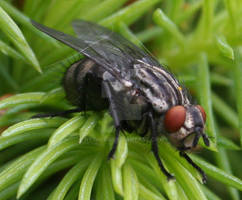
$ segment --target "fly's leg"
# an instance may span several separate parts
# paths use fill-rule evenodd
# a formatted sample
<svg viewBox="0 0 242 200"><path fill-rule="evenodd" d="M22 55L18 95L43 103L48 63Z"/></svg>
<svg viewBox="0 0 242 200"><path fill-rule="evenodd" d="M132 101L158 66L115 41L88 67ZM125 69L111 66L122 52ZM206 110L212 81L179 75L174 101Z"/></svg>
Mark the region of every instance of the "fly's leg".
<svg viewBox="0 0 242 200"><path fill-rule="evenodd" d="M187 162L193 166L202 176L202 179L203 183L206 183L207 179L207 177L205 173L199 166L194 163L191 159L184 151L180 151L180 156L184 157L187 161Z"/></svg>
<svg viewBox="0 0 242 200"><path fill-rule="evenodd" d="M58 112L53 113L39 114L35 115L30 118L42 118L51 117L55 117L59 116L62 117L66 117L66 115L73 113L80 112L84 109L78 108L74 109Z"/></svg>
<svg viewBox="0 0 242 200"><path fill-rule="evenodd" d="M86 111L87 107L86 105L87 93L87 89L86 89L88 86L88 79L86 74L86 78L85 76L83 83L81 84L77 82L77 77L75 77L75 84L77 85L77 89L79 93L79 94L83 94L81 95L83 99L81 101L80 99L82 111L84 111L84 115L86 116Z"/></svg>
<svg viewBox="0 0 242 200"><path fill-rule="evenodd" d="M148 133L148 126L146 126L145 125L144 130L140 136L143 137L145 137Z"/></svg>
<svg viewBox="0 0 242 200"><path fill-rule="evenodd" d="M111 150L108 155L108 159L113 158L114 154L115 153L117 148L118 142L120 132L120 128L118 125L118 128L115 124L116 127L114 128L116 129L115 132L115 139Z"/></svg>
<svg viewBox="0 0 242 200"><path fill-rule="evenodd" d="M201 135L200 134L196 134L194 139L193 142L192 146L195 147L197 146L199 139Z"/></svg>
<svg viewBox="0 0 242 200"><path fill-rule="evenodd" d="M115 103L114 99L114 95L112 93L112 89L107 81L103 81L104 93L105 91L106 96L108 99L110 107L109 106L110 112L110 113L114 121L115 129L115 139L111 150L108 155L108 159L113 158L113 156L116 151L118 143L120 131L121 131L121 127L120 120L118 114L118 110Z"/></svg>
<svg viewBox="0 0 242 200"><path fill-rule="evenodd" d="M145 137L148 133L149 131L149 129L148 122L149 124L148 119L148 115L146 112L143 116L144 120L145 120L143 130L141 134L140 135L141 137Z"/></svg>
<svg viewBox="0 0 242 200"><path fill-rule="evenodd" d="M153 118L153 116L150 112L149 115L149 117L151 121L151 137L152 147L152 151L156 159L161 170L166 176L168 180L172 179L175 177L169 173L165 168L159 156L158 150L157 135L157 131L155 122Z"/></svg>
<svg viewBox="0 0 242 200"><path fill-rule="evenodd" d="M30 118L40 118L51 117L55 117L59 116L62 117L66 117L66 115L73 113L80 112L84 111L84 114L86 114L86 90L88 83L88 82L87 78L84 78L83 83L78 83L77 81L77 77L75 77L74 82L75 80L74 84L76 85L76 88L80 95L81 94L82 94L83 100L81 102L81 107L74 109L63 111L51 113L39 114L35 115L32 117ZM76 70L79 70L82 66L81 64L80 67L76 67L75 70L75 74L77 74L80 72Z"/></svg>

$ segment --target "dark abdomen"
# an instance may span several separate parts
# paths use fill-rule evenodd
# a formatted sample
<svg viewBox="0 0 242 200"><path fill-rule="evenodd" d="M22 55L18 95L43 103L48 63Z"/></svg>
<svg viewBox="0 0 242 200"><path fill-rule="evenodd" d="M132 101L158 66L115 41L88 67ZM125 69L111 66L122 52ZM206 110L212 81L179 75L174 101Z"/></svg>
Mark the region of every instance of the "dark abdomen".
<svg viewBox="0 0 242 200"><path fill-rule="evenodd" d="M108 103L107 99L103 97L102 92L102 78L98 77L97 72L99 68L94 62L88 59L83 59L71 65L66 72L63 79L63 85L66 95L67 100L73 105L77 106L84 110L102 110L108 108Z"/></svg>

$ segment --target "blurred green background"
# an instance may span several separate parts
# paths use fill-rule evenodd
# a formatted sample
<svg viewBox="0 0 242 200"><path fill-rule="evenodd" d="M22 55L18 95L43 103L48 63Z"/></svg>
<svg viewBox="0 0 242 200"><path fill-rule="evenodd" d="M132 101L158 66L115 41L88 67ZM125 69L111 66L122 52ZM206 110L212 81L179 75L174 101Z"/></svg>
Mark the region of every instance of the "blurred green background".
<svg viewBox="0 0 242 200"><path fill-rule="evenodd" d="M17 198L22 200L39 199L57 200L62 199L75 199L86 200L93 199L158 200L169 199L173 200L188 199L226 199L239 200L242 196L242 158L241 154L242 132L242 6L241 0L100 0L0 0L0 97L0 125L2 132L0 139L0 200ZM175 175L176 181L167 182L165 176L161 173L151 152L149 140L144 140L135 134L122 135L115 158L111 161L107 161L107 155L111 147L114 131L109 114L104 112L98 113L88 112L85 116L81 113L65 118L58 117L42 119L29 119L36 114L69 109L73 107L65 100L65 95L61 85L63 74L71 64L83 57L78 53L44 34L33 27L30 19L69 34L74 34L71 25L72 19L82 19L93 21L119 33L140 47L146 49L158 59L163 66L169 69L190 92L196 102L200 103L205 108L207 115L206 131L212 142L209 148L200 148L190 156L208 174L208 183L203 185L199 174L181 158L176 150L167 142L166 138L161 138L159 146L160 155L169 171Z"/></svg>

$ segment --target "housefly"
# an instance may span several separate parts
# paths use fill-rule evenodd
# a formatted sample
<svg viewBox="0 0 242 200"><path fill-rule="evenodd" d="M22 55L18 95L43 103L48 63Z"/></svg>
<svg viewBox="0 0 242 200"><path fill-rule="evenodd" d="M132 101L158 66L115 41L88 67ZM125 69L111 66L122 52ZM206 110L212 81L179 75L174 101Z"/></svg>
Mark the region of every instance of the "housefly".
<svg viewBox="0 0 242 200"><path fill-rule="evenodd" d="M180 155L186 159L191 165L199 171L203 178L204 183L206 180L206 176L202 169L191 160L185 151L195 149L201 136L206 146L209 146L209 140L204 131L205 127L206 115L204 109L199 105L193 105L190 100L186 91L179 83L174 76L161 66L158 61L150 55L133 44L120 35L101 26L93 23L81 20L75 20L72 24L77 37L72 36L45 26L33 21L31 22L36 28L54 38L74 49L85 56L85 58L76 62L69 67L66 72L63 79L63 85L67 98L77 109L62 112L66 114L79 111L108 109L113 119L115 127L115 139L111 150L109 153L109 158L113 157L117 147L120 131L125 130L129 132L134 130L143 136L148 134L151 139L151 148L161 170L169 179L174 178L163 165L158 153L158 138L164 133L173 145L180 151ZM56 116L56 113L48 116Z"/></svg>

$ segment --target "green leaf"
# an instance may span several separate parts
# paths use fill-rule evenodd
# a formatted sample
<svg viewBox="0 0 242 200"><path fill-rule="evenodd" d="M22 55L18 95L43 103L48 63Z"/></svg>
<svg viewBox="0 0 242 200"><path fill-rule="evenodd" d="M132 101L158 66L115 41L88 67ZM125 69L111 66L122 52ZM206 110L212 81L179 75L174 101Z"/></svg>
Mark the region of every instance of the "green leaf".
<svg viewBox="0 0 242 200"><path fill-rule="evenodd" d="M50 132L38 132L36 133L30 132L19 135L15 135L3 137L0 136L0 151L16 144L23 142L27 142L29 140L40 140L44 138L45 139L49 138L50 134Z"/></svg>
<svg viewBox="0 0 242 200"><path fill-rule="evenodd" d="M127 25L129 25L136 21L138 19L148 10L153 6L159 2L161 1L159 0L140 0L118 11L112 15L102 20L100 23L105 26L110 27L115 24L121 22L121 21Z"/></svg>
<svg viewBox="0 0 242 200"><path fill-rule="evenodd" d="M49 102L55 102L61 100L63 100L65 97L65 93L63 88L56 88L54 89L49 92L45 94L42 100L42 103Z"/></svg>
<svg viewBox="0 0 242 200"><path fill-rule="evenodd" d="M138 200L139 190L139 183L135 172L132 167L132 166L127 163L125 163L123 169L123 175L124 193L124 200Z"/></svg>
<svg viewBox="0 0 242 200"><path fill-rule="evenodd" d="M211 77L212 84L215 84L227 86L231 86L233 85L233 81L231 79L219 74L220 73L214 73L212 72L210 73Z"/></svg>
<svg viewBox="0 0 242 200"><path fill-rule="evenodd" d="M233 142L233 141L222 136L219 136L218 138L218 142L217 140L218 145L226 149L235 150L241 150L241 148Z"/></svg>
<svg viewBox="0 0 242 200"><path fill-rule="evenodd" d="M74 117L64 123L57 129L55 131L49 140L48 144L48 148L50 148L58 143L68 136L80 127L82 126L84 120L83 116L77 116L75 117Z"/></svg>
<svg viewBox="0 0 242 200"><path fill-rule="evenodd" d="M111 169L112 179L113 185L115 192L122 196L123 196L123 187L122 172L121 168L120 168L116 166L116 162L112 159L111 160Z"/></svg>
<svg viewBox="0 0 242 200"><path fill-rule="evenodd" d="M11 57L16 59L19 60L25 61L25 59L21 56L23 55L21 55L11 47L2 41L0 39L0 51L4 54Z"/></svg>
<svg viewBox="0 0 242 200"><path fill-rule="evenodd" d="M106 0L100 3L84 15L83 14L83 19L87 20L88 21L99 20L103 19L103 18L108 16L118 9L119 8L126 2L129 0L118 0L120 1L112 0Z"/></svg>
<svg viewBox="0 0 242 200"><path fill-rule="evenodd" d="M204 186L202 187L204 192L208 198L210 200L221 200L221 199L207 188Z"/></svg>
<svg viewBox="0 0 242 200"><path fill-rule="evenodd" d="M89 13L91 9L97 6L100 2L100 0L94 0L90 1L82 0L73 0L71 1L59 0L58 3L51 3L51 4L48 8L48 13L43 13L45 14L44 23L48 26L57 28L60 30L65 30L68 34L68 32L72 32L70 24L73 19L83 18L83 17Z"/></svg>
<svg viewBox="0 0 242 200"><path fill-rule="evenodd" d="M6 200L10 199L10 198L15 196L20 183L18 182L16 183L15 183L10 186L4 190L0 192L0 199L2 200Z"/></svg>
<svg viewBox="0 0 242 200"><path fill-rule="evenodd" d="M206 147L204 144L205 147L216 151L216 145L217 141L216 140L217 135L215 127L213 113L211 97L211 93L210 76L208 62L206 54L201 54L201 58L200 63L198 66L198 78L197 76L198 82L198 86L197 88L199 92L201 104L203 107L206 113L207 117L206 124L206 129L209 137L210 135L212 142L212 144L210 141L210 147Z"/></svg>
<svg viewBox="0 0 242 200"><path fill-rule="evenodd" d="M161 156L167 165L167 167L170 171L174 173L176 179L184 191L186 195L189 199L204 200L206 199L205 195L204 195L198 182L195 177L198 177L196 173L194 173L192 166L188 167L187 165L189 165L186 161L186 160L180 157L178 159L178 152L177 152L167 144L167 142L161 140L160 143L159 147L160 145L159 151ZM171 192L176 189L174 188L170 188ZM199 180L201 179L200 177Z"/></svg>
<svg viewBox="0 0 242 200"><path fill-rule="evenodd" d="M136 45L141 48L145 47L144 46L140 40L139 42L139 40L132 32L128 27L127 25L122 22L120 22L119 25L119 31L123 36Z"/></svg>
<svg viewBox="0 0 242 200"><path fill-rule="evenodd" d="M65 54L64 56L62 51L60 56L59 54L56 59L55 57L53 61L51 58L49 62L48 60L48 65L50 62L55 62L49 66L47 67L51 70L48 70L43 74L42 75L37 77L34 79L30 80L24 84L21 88L21 91L27 91L31 90L38 91L40 87L41 89L47 82L47 88L50 89L55 88L60 86L60 81L63 75L63 72L73 63L77 61L77 57L79 61L82 58L79 53L69 56L68 56ZM54 55L52 56L56 56L58 54L58 50ZM60 59L62 59L57 62L55 60L59 58ZM51 86L49 83L50 79L51 81ZM63 55L64 57L66 59L63 59ZM41 100L45 100L45 98ZM63 48L59 49L62 50L62 49ZM48 58L50 57L45 57ZM52 81L55 80L54 82Z"/></svg>
<svg viewBox="0 0 242 200"><path fill-rule="evenodd" d="M176 183L178 194L180 199L178 200L189 200L188 197L185 193L183 189L179 183Z"/></svg>
<svg viewBox="0 0 242 200"><path fill-rule="evenodd" d="M39 65L38 61L35 56L32 50L29 46L23 35L21 31L18 27L14 22L2 8L0 6L0 25L1 29L9 38L15 45L23 55L28 62L39 72L41 72L41 69Z"/></svg>
<svg viewBox="0 0 242 200"><path fill-rule="evenodd" d="M236 188L241 191L242 191L242 180L227 173L220 169L197 157L198 156L191 155L192 159L201 166L201 167L208 175L221 182L227 185L229 185Z"/></svg>
<svg viewBox="0 0 242 200"><path fill-rule="evenodd" d="M44 147L40 147L22 156L13 162L5 169L0 173L0 191L4 190L5 189L11 185L19 181L21 181L20 180L25 172L31 164L36 158L44 149L46 147L42 146Z"/></svg>
<svg viewBox="0 0 242 200"><path fill-rule="evenodd" d="M46 200L52 200L53 199L53 195L54 195L55 190L55 189L51 191L53 192L51 192Z"/></svg>
<svg viewBox="0 0 242 200"><path fill-rule="evenodd" d="M225 2L224 0L225 4L229 17L229 26L234 34L237 34L237 11L236 7L239 2L236 3L236 1L230 0L225 0Z"/></svg>
<svg viewBox="0 0 242 200"><path fill-rule="evenodd" d="M225 149L221 148L219 148L219 152L215 154L215 156L218 167L226 172L231 174L232 172L232 170L230 164L228 155ZM239 191L237 189L227 186L226 187L229 192L229 196L230 194L231 199L236 200L240 199L239 198Z"/></svg>
<svg viewBox="0 0 242 200"><path fill-rule="evenodd" d="M162 35L163 31L163 29L159 27L152 27L150 28L140 32L137 34L136 35L136 36L140 42L141 41L143 43L144 43L153 39L158 36Z"/></svg>
<svg viewBox="0 0 242 200"><path fill-rule="evenodd" d="M185 38L182 33L181 33L177 27L164 13L161 9L157 9L154 13L153 15L153 19L156 24L170 33L181 47L184 48L185 44Z"/></svg>
<svg viewBox="0 0 242 200"><path fill-rule="evenodd" d="M18 90L19 88L19 86L14 78L13 78L8 70L9 69L7 69L2 65L0 63L0 73L2 77L1 78L1 79L5 79L5 82L7 82L8 85L15 90ZM3 81L4 81L4 80L0 80ZM0 45L1 47L1 43Z"/></svg>
<svg viewBox="0 0 242 200"><path fill-rule="evenodd" d="M202 15L201 19L201 23L202 29L200 29L199 33L201 38L205 40L209 40L211 36L212 32L212 28L213 22L215 0L204 0L203 3Z"/></svg>
<svg viewBox="0 0 242 200"><path fill-rule="evenodd" d="M156 200L165 200L165 197L162 197L158 196L154 193L145 187L141 184L139 184L139 195L145 200L151 200L149 199Z"/></svg>
<svg viewBox="0 0 242 200"><path fill-rule="evenodd" d="M106 111L103 115L101 122L101 127L99 131L97 136L100 135L101 139L103 139L105 141L111 136L109 135L113 133L113 127L109 125L111 124L113 120L109 113L107 112Z"/></svg>
<svg viewBox="0 0 242 200"><path fill-rule="evenodd" d="M46 173L43 173L37 181L37 183L36 181L37 185L42 183L42 182L57 172L62 170L64 169L68 169L72 166L77 164L80 160L80 156L82 159L82 161L87 161L88 163L88 159L92 159L93 158L89 155L82 155L85 153L81 152L81 153L77 151L71 151L71 153L69 152L65 154L59 159L58 159L49 166L45 172ZM34 185L35 186L36 186L36 184Z"/></svg>
<svg viewBox="0 0 242 200"><path fill-rule="evenodd" d="M55 118L48 118L32 119L21 122L11 126L2 133L0 138L1 140L1 137L11 136L18 135L24 133L28 131L40 129L45 128L55 128L59 126L66 121L64 118L60 118L59 117Z"/></svg>
<svg viewBox="0 0 242 200"><path fill-rule="evenodd" d="M41 92L33 92L31 93L24 93L15 95L7 98L0 101L0 109L4 109L14 107L21 104L34 103L40 103L42 99L43 98L45 93Z"/></svg>
<svg viewBox="0 0 242 200"><path fill-rule="evenodd" d="M66 155L65 155L49 166L46 171L37 181L33 186L31 190L35 190L35 188L39 189L40 188L41 190L41 184L52 176L59 172L61 173L61 171L69 169L74 165L77 164L80 159L80 154L76 154L78 155L71 155L67 157ZM40 193L39 191L40 197L42 197L41 191ZM54 194L55 189L52 193L53 196ZM50 198L50 194L49 197L47 198ZM82 159L85 160L85 158Z"/></svg>
<svg viewBox="0 0 242 200"><path fill-rule="evenodd" d="M51 199L56 200L63 200L65 197L68 191L75 182L76 181L83 175L84 171L86 168L90 163L91 158L89 157L84 159L83 159L68 171L55 190L55 191L53 194Z"/></svg>
<svg viewBox="0 0 242 200"><path fill-rule="evenodd" d="M15 20L21 24L28 28L28 30L32 31L34 33L38 36L42 38L43 38L51 43L56 46L59 46L56 40L48 36L42 32L33 27L33 26L29 17L28 17L22 12L17 9L8 2L6 1L0 1L0 6Z"/></svg>
<svg viewBox="0 0 242 200"><path fill-rule="evenodd" d="M184 0L175 0L172 2L170 1L167 6L167 14L171 20L175 22L175 24L177 20L180 16L181 10L184 3Z"/></svg>
<svg viewBox="0 0 242 200"><path fill-rule="evenodd" d="M70 190L67 195L66 194L65 200L70 200L77 199L78 198L78 194L80 187L80 182L82 181L77 181Z"/></svg>
<svg viewBox="0 0 242 200"><path fill-rule="evenodd" d="M98 154L97 155L95 159L93 159L93 160L86 171L82 179L80 188L79 193L79 195L78 200L90 200L92 188L93 188L94 181L96 177L98 171L102 163L103 159L103 152L102 152Z"/></svg>
<svg viewBox="0 0 242 200"><path fill-rule="evenodd" d="M115 157L114 161L116 166L119 168L121 168L123 164L124 164L126 159L128 155L128 146L126 138L124 135L120 135L119 141L116 152L115 153Z"/></svg>
<svg viewBox="0 0 242 200"><path fill-rule="evenodd" d="M236 102L238 114L238 124L240 135L240 143L242 147L242 91L242 71L242 48L240 48L236 50L235 65L234 75L234 79L236 94Z"/></svg>
<svg viewBox="0 0 242 200"><path fill-rule="evenodd" d="M151 167L153 168L154 172L159 178L167 196L171 199L178 200L178 195L176 187L174 180L172 180L168 181L167 178L161 170L158 165L157 161L154 157L152 153L148 153L150 154L147 156L146 157ZM164 163L166 170L167 168L167 163L162 162Z"/></svg>
<svg viewBox="0 0 242 200"><path fill-rule="evenodd" d="M145 187L149 187L150 190L152 188L149 186L152 186L153 192L154 192L158 195L160 195L160 191L159 190L163 189L161 186L162 184L159 176L157 176L153 169L152 170L149 166L138 161L133 159L131 159L130 162L135 170L139 180Z"/></svg>
<svg viewBox="0 0 242 200"><path fill-rule="evenodd" d="M234 110L221 99L217 94L213 93L212 94L212 98L214 110L229 124L233 127L238 129L239 121L238 117Z"/></svg>
<svg viewBox="0 0 242 200"><path fill-rule="evenodd" d="M174 162L178 162L184 167L191 173L193 177L197 178L200 182L201 184L202 182L202 178L200 173L194 168L184 159L179 155L179 152L174 149L170 144L165 142L166 141L160 141L159 147L161 148L159 148L162 156L164 154L169 154L171 156L175 159L177 160ZM162 149L163 148L167 151L163 151Z"/></svg>
<svg viewBox="0 0 242 200"><path fill-rule="evenodd" d="M88 119L83 125L80 129L79 132L79 143L81 143L84 138L92 132L98 121L98 116L94 114L95 115L90 116Z"/></svg>
<svg viewBox="0 0 242 200"><path fill-rule="evenodd" d="M180 16L177 20L177 24L181 24L181 23L186 21L187 20L191 19L199 10L202 6L203 4L203 0L199 0L195 1L187 6L185 10L184 8L182 11L182 13L180 13Z"/></svg>
<svg viewBox="0 0 242 200"><path fill-rule="evenodd" d="M36 158L34 162L29 168L25 174L21 182L20 187L19 187L17 196L18 198L24 194L32 185L46 169L49 165L53 162L64 153L78 146L77 139L75 136L74 138L70 138L55 145L51 147L46 149L43 153Z"/></svg>
<svg viewBox="0 0 242 200"><path fill-rule="evenodd" d="M232 60L234 60L234 52L232 48L227 42L225 37L221 36L220 37L216 37L216 43L219 51L220 51L222 55Z"/></svg>
<svg viewBox="0 0 242 200"><path fill-rule="evenodd" d="M176 178L180 185L183 189L185 193L188 197L190 199L202 200L206 200L207 199L202 191L200 186L197 181L188 170L184 168L181 164L176 162L175 159L174 159L169 156L167 156L166 159L170 165L173 170L174 170L174 174L176 175Z"/></svg>
<svg viewBox="0 0 242 200"><path fill-rule="evenodd" d="M101 169L101 170L98 177L97 176L96 195L96 200L102 200L106 199L111 200L115 200L115 196L112 184L111 174L109 165L107 164L105 164Z"/></svg>

